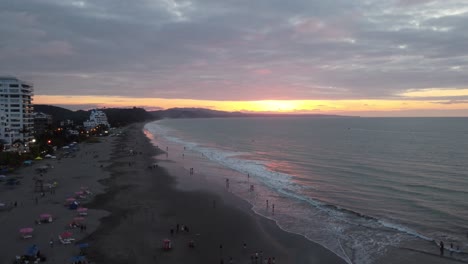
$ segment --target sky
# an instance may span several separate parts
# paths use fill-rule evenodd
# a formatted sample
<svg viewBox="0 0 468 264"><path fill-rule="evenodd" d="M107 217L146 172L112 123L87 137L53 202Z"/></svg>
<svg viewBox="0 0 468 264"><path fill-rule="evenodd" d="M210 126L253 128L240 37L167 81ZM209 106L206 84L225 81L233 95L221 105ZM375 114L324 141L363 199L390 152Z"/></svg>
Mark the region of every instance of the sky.
<svg viewBox="0 0 468 264"><path fill-rule="evenodd" d="M143 107L149 110L177 107L202 107L220 110L254 112L279 112L373 116L468 116L468 0L458 0L228 0L1 0L0 6L0 75L11 75L34 83L34 103L56 105L75 110L99 107Z"/></svg>

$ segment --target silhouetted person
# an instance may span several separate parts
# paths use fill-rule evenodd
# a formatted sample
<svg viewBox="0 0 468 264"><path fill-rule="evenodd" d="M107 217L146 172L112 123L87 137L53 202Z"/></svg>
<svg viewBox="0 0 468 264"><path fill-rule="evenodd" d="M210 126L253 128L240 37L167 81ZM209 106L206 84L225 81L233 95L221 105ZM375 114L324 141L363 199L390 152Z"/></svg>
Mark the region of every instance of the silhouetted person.
<svg viewBox="0 0 468 264"><path fill-rule="evenodd" d="M441 240L439 246L440 244L440 255L443 256L444 254L444 244Z"/></svg>

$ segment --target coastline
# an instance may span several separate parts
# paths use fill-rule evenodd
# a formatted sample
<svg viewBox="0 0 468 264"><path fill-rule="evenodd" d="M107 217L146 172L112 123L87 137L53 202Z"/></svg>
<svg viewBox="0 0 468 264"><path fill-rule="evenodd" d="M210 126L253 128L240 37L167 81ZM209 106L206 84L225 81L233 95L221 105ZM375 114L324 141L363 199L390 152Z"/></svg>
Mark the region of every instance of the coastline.
<svg viewBox="0 0 468 264"><path fill-rule="evenodd" d="M154 159L156 155L162 153L152 146L142 130L143 124L139 123L126 128L126 135L122 137L113 145L112 164L106 168L112 177L101 182L108 187L106 192L95 197L94 201L88 206L92 208L105 208L111 212L109 216L102 218L100 228L84 240L94 245L89 251L89 257L97 263L181 263L185 262L206 263L229 263L231 256L234 263L248 263L257 253L258 257L275 259L275 263L346 263L330 251L304 237L281 230L274 221L264 218L252 212L246 202L236 197L223 195L215 190L178 190L176 179L164 165L153 167L154 163L165 163ZM167 252L162 250L162 241L166 238L172 239L173 249ZM188 226L189 232L176 230L176 224ZM187 243L192 239L195 243L195 248L189 248Z"/></svg>
<svg viewBox="0 0 468 264"><path fill-rule="evenodd" d="M347 263L324 247L301 236L281 229L276 222L254 212L250 203L238 197L218 183L212 183L196 172L194 177L179 163L171 160L172 152L167 156L151 144L143 129L144 124L139 123L126 127L124 136L101 138L99 143L80 143L81 150L73 157L59 160L50 159L38 162L32 166L22 168L14 173L21 178L22 184L12 189L6 189L0 192L0 202L12 203L17 200L18 206L7 211L0 211L0 230L4 239L0 240L0 263L7 263L13 260L15 255L23 255L27 247L36 244L48 259L48 263L69 263L71 257L78 255L77 243L89 243L88 256L93 263L214 263L229 263L231 256L234 263L255 263L255 254L267 260L275 258L275 263ZM392 248L375 263L467 263L432 253L406 248ZM71 230L66 227L77 212L63 206L66 198L74 194L82 186L87 186L94 194L81 203L90 210L85 222L88 230L82 232L78 229ZM33 177L39 176L34 170L49 163L53 168L43 175L45 181L57 180L59 185L54 194L47 192L43 198L34 189ZM75 242L69 245L63 245L58 242L57 235L65 231L73 231ZM54 217L54 223L35 225L33 220L41 213L51 213ZM28 226L35 228L32 239L21 239L18 230ZM162 241L165 237L171 239L173 246L171 251L162 251ZM189 231L176 231L176 224L188 226ZM189 248L188 244L193 239L196 248ZM53 237L55 244L52 248L48 243ZM36 205L35 197L40 197Z"/></svg>

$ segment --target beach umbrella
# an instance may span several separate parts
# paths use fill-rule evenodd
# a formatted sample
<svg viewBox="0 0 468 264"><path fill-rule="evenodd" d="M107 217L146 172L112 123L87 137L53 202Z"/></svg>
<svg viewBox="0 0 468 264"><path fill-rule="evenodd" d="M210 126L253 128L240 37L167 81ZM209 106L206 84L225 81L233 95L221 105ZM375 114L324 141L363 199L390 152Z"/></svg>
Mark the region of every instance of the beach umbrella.
<svg viewBox="0 0 468 264"><path fill-rule="evenodd" d="M88 210L88 208L81 207L77 209L77 212L82 213L83 212L87 212Z"/></svg>
<svg viewBox="0 0 468 264"><path fill-rule="evenodd" d="M39 156L38 156L34 159L37 160L41 160L43 159Z"/></svg>
<svg viewBox="0 0 468 264"><path fill-rule="evenodd" d="M35 245L33 245L29 247L26 250L26 255L29 256L36 256L36 255L38 251L38 247Z"/></svg>
<svg viewBox="0 0 468 264"><path fill-rule="evenodd" d="M72 237L73 234L71 232L67 231L66 231L61 234L60 235L61 238L66 239Z"/></svg>
<svg viewBox="0 0 468 264"><path fill-rule="evenodd" d="M75 217L73 220L76 222L80 222L85 220L85 218L83 217Z"/></svg>
<svg viewBox="0 0 468 264"><path fill-rule="evenodd" d="M82 195L85 193L82 191L79 191L75 192L75 195Z"/></svg>
<svg viewBox="0 0 468 264"><path fill-rule="evenodd" d="M76 245L80 248L88 248L89 246L89 244L87 243L81 243Z"/></svg>
<svg viewBox="0 0 468 264"><path fill-rule="evenodd" d="M35 230L32 228L28 227L26 228L22 228L18 231L22 234L26 234L31 233Z"/></svg>
<svg viewBox="0 0 468 264"><path fill-rule="evenodd" d="M40 215L41 220L42 219L45 219L52 218L52 215L47 213L44 213Z"/></svg>
<svg viewBox="0 0 468 264"><path fill-rule="evenodd" d="M66 201L67 202L71 203L72 202L76 201L76 199L71 197L69 198L67 198Z"/></svg>

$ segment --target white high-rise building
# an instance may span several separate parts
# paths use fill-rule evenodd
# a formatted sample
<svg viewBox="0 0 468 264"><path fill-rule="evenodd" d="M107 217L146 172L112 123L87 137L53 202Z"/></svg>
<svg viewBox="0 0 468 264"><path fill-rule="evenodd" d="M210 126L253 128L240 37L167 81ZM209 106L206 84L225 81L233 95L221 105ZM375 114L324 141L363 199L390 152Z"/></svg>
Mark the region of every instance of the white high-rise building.
<svg viewBox="0 0 468 264"><path fill-rule="evenodd" d="M89 130L99 125L104 125L108 127L110 127L110 125L108 122L106 114L102 111L98 110L92 110L90 116L89 120L85 121L83 124L86 130Z"/></svg>
<svg viewBox="0 0 468 264"><path fill-rule="evenodd" d="M17 143L21 148L26 147L33 138L33 119L32 115L33 111L32 99L33 95L33 84L18 79L14 77L0 77L0 138L5 144L6 148L10 148L13 144Z"/></svg>

